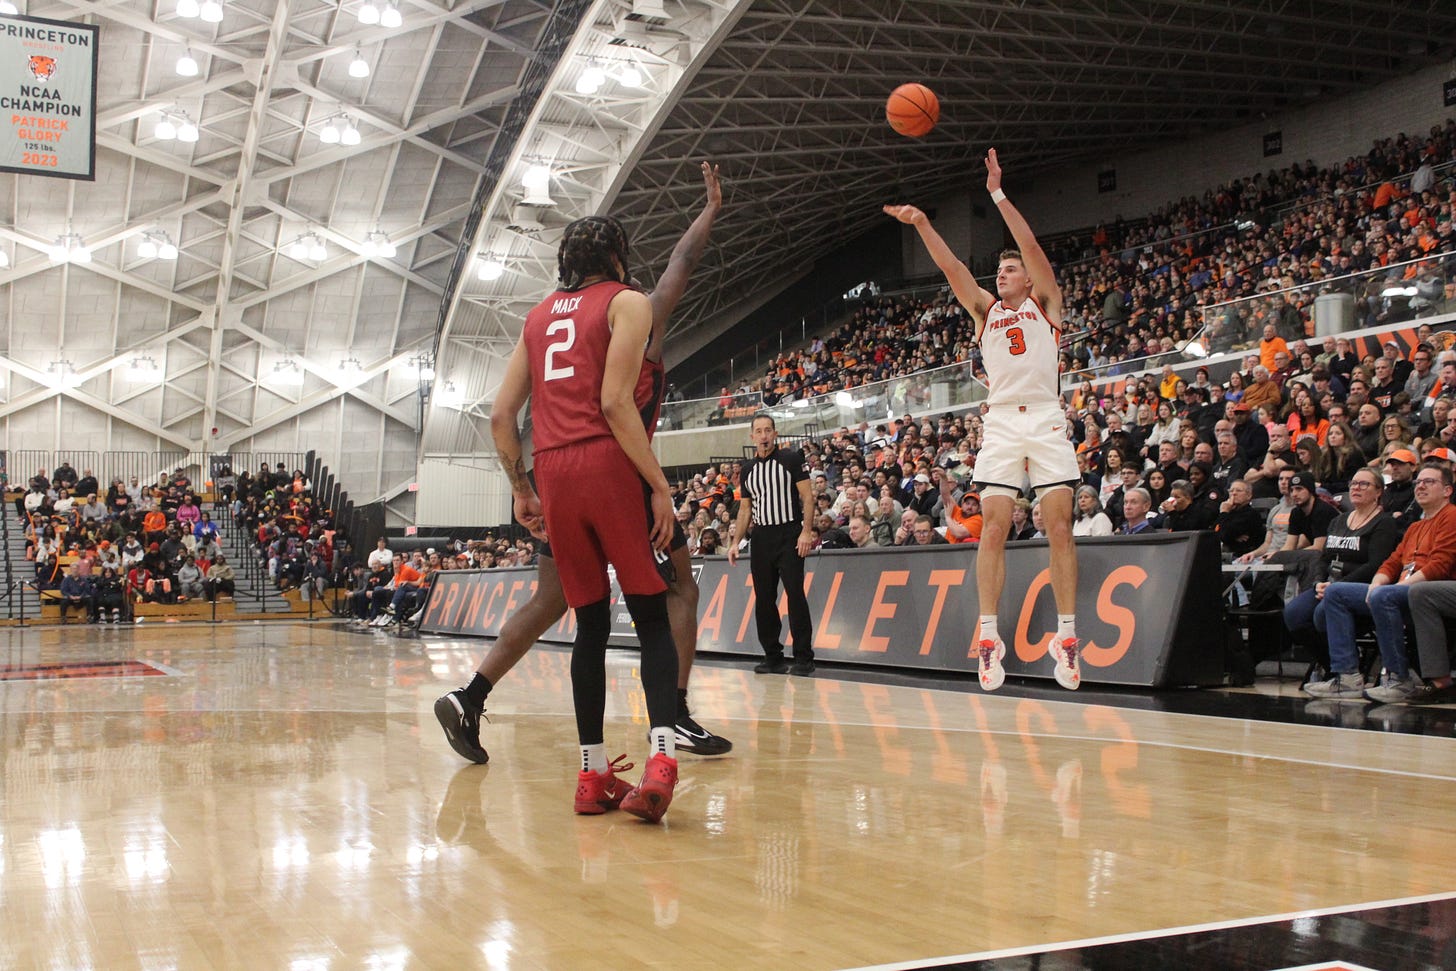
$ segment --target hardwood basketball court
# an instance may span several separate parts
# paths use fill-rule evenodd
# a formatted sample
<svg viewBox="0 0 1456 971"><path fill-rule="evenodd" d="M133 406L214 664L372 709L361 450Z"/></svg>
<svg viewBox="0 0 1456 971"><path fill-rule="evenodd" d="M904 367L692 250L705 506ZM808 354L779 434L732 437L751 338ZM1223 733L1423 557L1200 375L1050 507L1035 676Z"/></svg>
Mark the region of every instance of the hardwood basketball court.
<svg viewBox="0 0 1456 971"><path fill-rule="evenodd" d="M571 811L576 753L566 650L539 646L493 694L483 735L492 763L471 767L448 748L430 710L437 695L469 678L485 643L361 634L324 624L6 630L1 635L4 784L0 823L0 903L6 915L0 968L563 968L643 966L684 968L1027 967L1025 955L1068 942L1173 941L1166 931L1219 925L1244 941L1287 919L1289 941L1348 946L1309 930L1315 914L1415 898L1432 908L1456 891L1456 746L1446 720L1392 725L1364 712L1307 711L1286 685L1184 696L1189 714L1175 695L1062 691L1022 682L986 696L971 684L822 668L813 679L753 675L744 662L699 661L691 694L697 718L736 744L725 759L682 758L678 794L662 826L625 816L575 817ZM641 763L647 724L632 653L610 653L607 747ZM1414 936L1437 952L1456 932L1440 923Z"/></svg>

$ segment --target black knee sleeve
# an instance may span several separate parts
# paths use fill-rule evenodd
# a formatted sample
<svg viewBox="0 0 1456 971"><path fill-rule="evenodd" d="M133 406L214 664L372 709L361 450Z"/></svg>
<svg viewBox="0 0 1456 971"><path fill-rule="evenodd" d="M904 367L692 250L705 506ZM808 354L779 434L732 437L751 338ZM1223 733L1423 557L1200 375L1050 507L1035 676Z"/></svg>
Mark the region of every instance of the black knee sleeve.
<svg viewBox="0 0 1456 971"><path fill-rule="evenodd" d="M668 618L666 592L648 595L623 595L634 622L642 651L642 677L651 725L656 728L675 724L677 709L676 690L678 658Z"/></svg>
<svg viewBox="0 0 1456 971"><path fill-rule="evenodd" d="M605 663L605 651L610 630L610 613L608 601L604 599L576 609L577 634L571 660L571 674L574 704L580 745L602 744L606 686Z"/></svg>

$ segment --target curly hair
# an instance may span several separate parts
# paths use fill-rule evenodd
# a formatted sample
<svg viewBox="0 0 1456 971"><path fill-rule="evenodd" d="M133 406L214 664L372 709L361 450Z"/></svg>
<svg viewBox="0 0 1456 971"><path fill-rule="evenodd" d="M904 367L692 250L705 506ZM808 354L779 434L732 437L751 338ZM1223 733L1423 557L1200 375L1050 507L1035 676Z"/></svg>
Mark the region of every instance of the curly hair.
<svg viewBox="0 0 1456 971"><path fill-rule="evenodd" d="M558 251L558 273L561 290L578 290L588 277L599 275L625 283L631 280L628 268L629 250L626 232L619 221L609 216L590 216L576 220L565 228ZM614 255L620 265L613 264Z"/></svg>

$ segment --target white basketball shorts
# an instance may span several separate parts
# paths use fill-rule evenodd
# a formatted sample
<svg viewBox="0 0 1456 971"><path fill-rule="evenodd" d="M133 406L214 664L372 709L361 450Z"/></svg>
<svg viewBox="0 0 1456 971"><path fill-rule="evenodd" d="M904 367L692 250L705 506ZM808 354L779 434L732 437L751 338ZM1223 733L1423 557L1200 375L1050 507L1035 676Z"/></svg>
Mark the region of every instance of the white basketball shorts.
<svg viewBox="0 0 1456 971"><path fill-rule="evenodd" d="M1035 493L1057 485L1075 485L1081 481L1074 448L1067 436L1067 420L1062 405L1054 401L1038 405L992 405L983 420L983 441L974 466L974 481L980 487L995 486L1019 491L1028 480Z"/></svg>

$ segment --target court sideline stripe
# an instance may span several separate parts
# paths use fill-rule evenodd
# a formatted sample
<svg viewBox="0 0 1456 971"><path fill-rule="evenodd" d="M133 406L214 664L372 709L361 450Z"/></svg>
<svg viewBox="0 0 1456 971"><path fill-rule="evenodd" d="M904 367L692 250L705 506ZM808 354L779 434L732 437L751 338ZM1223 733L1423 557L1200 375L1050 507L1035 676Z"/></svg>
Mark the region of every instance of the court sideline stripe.
<svg viewBox="0 0 1456 971"><path fill-rule="evenodd" d="M1239 928L1271 923L1304 919L1456 899L1456 891L1391 899L1279 914L1128 933L1049 944L1033 945L982 952L921 959L853 968L844 971L915 971L949 964L992 960L1072 949L1156 939L1180 935Z"/></svg>

